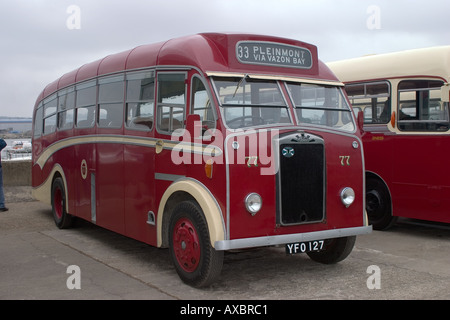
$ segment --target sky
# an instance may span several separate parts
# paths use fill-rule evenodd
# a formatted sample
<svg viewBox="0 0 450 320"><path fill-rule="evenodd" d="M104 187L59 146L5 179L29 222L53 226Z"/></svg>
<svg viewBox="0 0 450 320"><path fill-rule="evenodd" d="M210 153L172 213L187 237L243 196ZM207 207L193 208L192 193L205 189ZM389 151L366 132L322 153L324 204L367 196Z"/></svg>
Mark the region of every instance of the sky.
<svg viewBox="0 0 450 320"><path fill-rule="evenodd" d="M158 42L181 36L205 32L237 32L263 34L290 38L314 44L318 47L319 59L325 62L397 51L450 44L450 27L449 23L450 1L446 0L231 0L45 0L0 0L0 116L19 117L31 117L36 98L45 86L65 73L110 54L130 49L143 44Z"/></svg>

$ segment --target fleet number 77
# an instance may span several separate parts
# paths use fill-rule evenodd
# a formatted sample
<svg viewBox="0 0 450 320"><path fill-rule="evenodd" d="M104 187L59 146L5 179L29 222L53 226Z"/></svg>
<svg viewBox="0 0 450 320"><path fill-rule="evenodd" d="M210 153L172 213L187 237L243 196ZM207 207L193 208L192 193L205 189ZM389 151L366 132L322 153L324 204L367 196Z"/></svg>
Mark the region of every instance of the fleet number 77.
<svg viewBox="0 0 450 320"><path fill-rule="evenodd" d="M350 166L350 156L339 156L339 157L341 161L341 165L343 166L348 165L346 166Z"/></svg>

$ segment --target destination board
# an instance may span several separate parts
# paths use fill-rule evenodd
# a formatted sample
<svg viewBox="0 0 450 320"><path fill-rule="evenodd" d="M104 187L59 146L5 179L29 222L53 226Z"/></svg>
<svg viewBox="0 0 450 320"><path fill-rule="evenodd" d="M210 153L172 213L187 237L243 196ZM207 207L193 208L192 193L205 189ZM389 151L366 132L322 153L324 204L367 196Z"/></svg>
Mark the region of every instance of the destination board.
<svg viewBox="0 0 450 320"><path fill-rule="evenodd" d="M313 63L311 52L306 48L279 43L271 42L249 41L241 41L236 44L236 56L239 62L247 64L251 64L275 66L308 69L312 68Z"/></svg>

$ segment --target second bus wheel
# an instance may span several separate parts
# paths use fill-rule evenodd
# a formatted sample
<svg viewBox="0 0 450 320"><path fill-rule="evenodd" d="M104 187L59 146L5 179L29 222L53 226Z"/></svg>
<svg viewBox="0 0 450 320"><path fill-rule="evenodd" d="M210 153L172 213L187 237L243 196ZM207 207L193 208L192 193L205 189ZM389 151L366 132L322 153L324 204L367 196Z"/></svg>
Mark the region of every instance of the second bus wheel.
<svg viewBox="0 0 450 320"><path fill-rule="evenodd" d="M63 181L60 176L53 181L51 193L51 198L52 210L55 223L58 228L63 229L72 226L73 218L71 215L66 212L66 202L65 189Z"/></svg>
<svg viewBox="0 0 450 320"><path fill-rule="evenodd" d="M177 205L170 220L169 235L170 253L177 272L180 277L185 283L195 287L201 287L208 286L217 279L220 274L223 263L223 251L216 251L211 245L206 221L200 208L194 202L188 201L184 201Z"/></svg>
<svg viewBox="0 0 450 320"><path fill-rule="evenodd" d="M385 184L379 179L375 178L368 178L366 181L366 209L370 224L372 225L375 230L386 230L392 226L396 222L396 218L392 214L391 203L391 199L389 191Z"/></svg>

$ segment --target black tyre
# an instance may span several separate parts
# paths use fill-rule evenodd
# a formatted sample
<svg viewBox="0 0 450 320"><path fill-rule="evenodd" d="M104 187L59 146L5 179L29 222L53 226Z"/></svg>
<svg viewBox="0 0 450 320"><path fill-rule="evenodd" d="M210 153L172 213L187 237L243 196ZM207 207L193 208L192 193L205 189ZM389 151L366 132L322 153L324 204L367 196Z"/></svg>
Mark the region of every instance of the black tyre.
<svg viewBox="0 0 450 320"><path fill-rule="evenodd" d="M396 219L392 214L391 198L388 190L384 183L380 179L374 178L368 178L366 181L366 209L369 221L375 230L385 230L391 227L395 223Z"/></svg>
<svg viewBox="0 0 450 320"><path fill-rule="evenodd" d="M325 240L324 246L325 246L324 250L316 252L307 252L308 256L313 260L325 264L333 264L341 261L345 259L351 252L355 244L356 236L351 236L349 237L337 238Z"/></svg>
<svg viewBox="0 0 450 320"><path fill-rule="evenodd" d="M66 202L65 189L64 184L62 178L58 177L53 181L51 195L51 200L53 216L56 226L61 229L68 228L72 226L73 220L72 216L66 212Z"/></svg>
<svg viewBox="0 0 450 320"><path fill-rule="evenodd" d="M177 272L184 283L196 287L202 287L207 286L214 282L219 276L221 272L223 263L223 251L217 251L211 246L208 228L205 218L201 210L194 202L188 201L184 201L175 207L169 225L169 244L171 257Z"/></svg>

